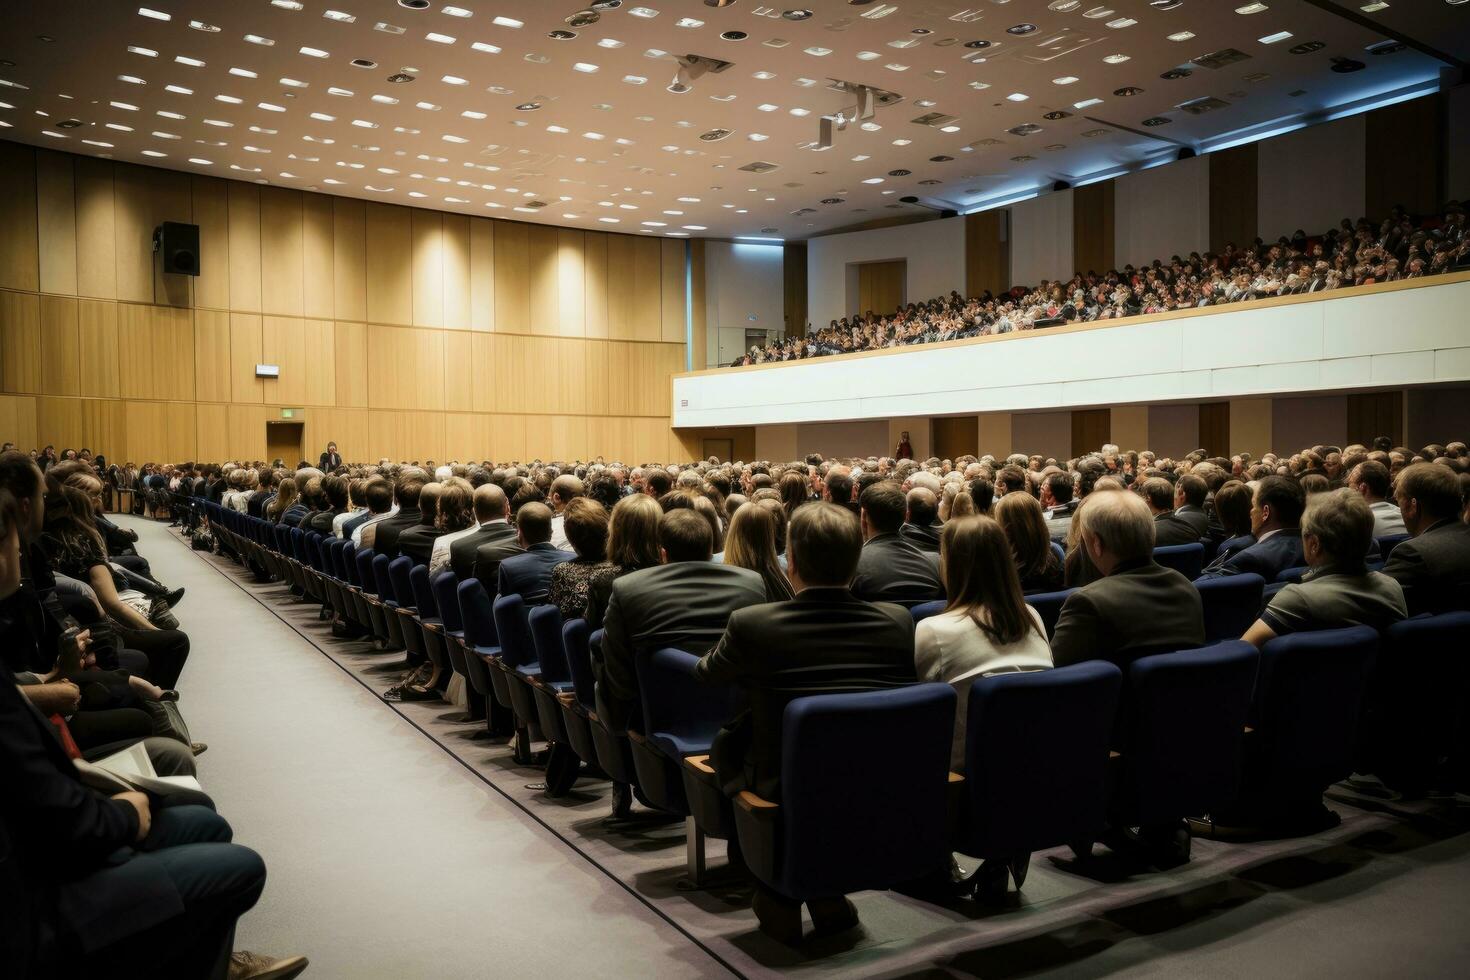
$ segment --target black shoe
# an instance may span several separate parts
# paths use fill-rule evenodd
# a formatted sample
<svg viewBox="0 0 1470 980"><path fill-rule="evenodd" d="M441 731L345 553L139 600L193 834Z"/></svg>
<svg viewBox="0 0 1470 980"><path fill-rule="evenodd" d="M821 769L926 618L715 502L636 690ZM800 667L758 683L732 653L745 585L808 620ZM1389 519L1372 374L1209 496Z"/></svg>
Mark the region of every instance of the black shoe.
<svg viewBox="0 0 1470 980"><path fill-rule="evenodd" d="M815 935L834 935L852 929L860 923L854 904L844 896L831 899L811 900L806 903L811 913Z"/></svg>
<svg viewBox="0 0 1470 980"><path fill-rule="evenodd" d="M186 590L183 586L166 593L165 598L170 607L176 609Z"/></svg>

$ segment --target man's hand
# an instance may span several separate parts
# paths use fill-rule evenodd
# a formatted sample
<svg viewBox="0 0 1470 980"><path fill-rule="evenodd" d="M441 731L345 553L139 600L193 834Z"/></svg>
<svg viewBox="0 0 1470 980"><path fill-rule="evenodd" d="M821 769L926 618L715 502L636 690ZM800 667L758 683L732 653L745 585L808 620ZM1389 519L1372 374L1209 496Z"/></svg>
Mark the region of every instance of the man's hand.
<svg viewBox="0 0 1470 980"><path fill-rule="evenodd" d="M68 680L37 685L22 685L20 689L44 715L56 714L67 716L77 712L80 701L80 692L78 686Z"/></svg>
<svg viewBox="0 0 1470 980"><path fill-rule="evenodd" d="M131 791L116 794L110 798L124 801L133 806L137 813L139 826L136 841L141 842L145 839L151 827L151 813L149 800L144 793Z"/></svg>

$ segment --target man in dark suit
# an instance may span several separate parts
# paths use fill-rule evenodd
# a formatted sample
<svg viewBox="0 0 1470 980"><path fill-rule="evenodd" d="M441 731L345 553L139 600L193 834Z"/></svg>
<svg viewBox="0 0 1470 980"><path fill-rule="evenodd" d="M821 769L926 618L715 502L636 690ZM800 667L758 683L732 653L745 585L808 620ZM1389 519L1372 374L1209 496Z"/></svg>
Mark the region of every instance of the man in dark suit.
<svg viewBox="0 0 1470 980"><path fill-rule="evenodd" d="M18 691L14 674L0 664L0 768L8 787L0 800L0 878L17 877L21 895L32 899L0 923L0 948L8 965L24 976L100 975L223 976L228 963L231 977L293 977L307 966L304 958L279 961L231 952L236 919L256 904L264 886L265 868L257 853L231 842L231 827L205 806L182 806L155 810L143 793L126 792L107 797L83 785L48 721Z"/></svg>
<svg viewBox="0 0 1470 980"><path fill-rule="evenodd" d="M478 579L488 592L497 583L499 566L504 559L521 553L524 549L519 543L515 527L509 523L509 502L503 490L494 484L485 484L475 489L474 506L480 525L478 530L451 544L451 567L460 581L473 577Z"/></svg>
<svg viewBox="0 0 1470 980"><path fill-rule="evenodd" d="M274 471L267 467L261 467L258 473L258 489L249 496L247 503L247 511L250 516L263 519L263 509L268 500L276 494Z"/></svg>
<svg viewBox="0 0 1470 980"><path fill-rule="evenodd" d="M856 572L850 587L853 594L866 601L920 602L940 598L945 594L938 573L938 555L925 553L899 535L907 510L904 493L896 482L884 481L870 486L861 493L861 528L864 541Z"/></svg>
<svg viewBox="0 0 1470 980"><path fill-rule="evenodd" d="M1190 581L1174 570L1156 564L1152 558L1155 527L1147 505L1132 492L1109 491L1098 494L1081 511L1083 547L1103 577L1070 594L1061 608L1051 644L1054 663L1059 667L1096 659L1110 660L1125 671L1133 661L1147 655L1202 646L1205 641L1202 600Z"/></svg>
<svg viewBox="0 0 1470 980"><path fill-rule="evenodd" d="M377 523L373 537L372 546L376 553L387 555L390 560L398 555L397 537L405 530L419 523L421 519L419 499L423 487L429 482L427 473L420 468L408 468L400 472L395 488L395 497L399 508L397 513Z"/></svg>
<svg viewBox="0 0 1470 980"><path fill-rule="evenodd" d="M1382 571L1401 584L1410 615L1470 609L1470 526L1459 520L1461 498L1458 477L1447 465L1431 463L1415 463L1401 472L1395 485L1394 498L1401 511L1406 529L1413 536L1394 547Z"/></svg>
<svg viewBox="0 0 1470 980"><path fill-rule="evenodd" d="M614 581L605 615L601 658L594 661L599 718L615 733L642 726L635 658L667 646L696 655L704 655L723 634L730 614L739 608L767 602L767 591L759 573L732 565L711 563L713 538L709 523L695 510L680 509L664 514L659 523L658 539L662 564L620 576Z"/></svg>
<svg viewBox="0 0 1470 980"><path fill-rule="evenodd" d="M1151 477L1141 483L1140 492L1152 515L1155 533L1155 548L1194 543L1199 540L1199 536L1191 524L1184 520L1176 519L1174 511L1175 489L1169 481L1162 477Z"/></svg>
<svg viewBox="0 0 1470 980"><path fill-rule="evenodd" d="M324 472L329 473L342 465L342 459L339 453L335 442L329 442L325 451L319 456L319 468Z"/></svg>
<svg viewBox="0 0 1470 980"><path fill-rule="evenodd" d="M400 554L409 557L415 565L428 565L435 540L447 532L437 524L438 512L438 500L445 487L438 483L429 483L421 490L418 504L421 516L419 523L404 530L398 537L398 549Z"/></svg>
<svg viewBox="0 0 1470 980"><path fill-rule="evenodd" d="M1209 493L1208 485L1202 477L1192 474L1186 474L1178 479L1174 492L1173 516L1176 521L1182 521L1194 531L1196 541L1209 537L1210 519L1205 506Z"/></svg>
<svg viewBox="0 0 1470 980"><path fill-rule="evenodd" d="M371 547L371 543L362 541L363 535L358 533L372 522L385 520L393 505L393 491L391 483L383 477L373 477L367 483L363 491L365 510L345 522L342 529L342 538L353 541L358 547Z"/></svg>
<svg viewBox="0 0 1470 980"><path fill-rule="evenodd" d="M308 500L313 509L301 525L304 530L312 530L327 536L331 536L333 520L346 504L346 484L342 479L332 475L319 478L312 478L308 483Z"/></svg>
<svg viewBox="0 0 1470 980"><path fill-rule="evenodd" d="M732 796L748 788L767 800L781 800L782 717L787 703L801 696L895 688L915 682L913 622L901 605L864 602L847 589L864 550L860 527L849 512L827 502L799 507L793 515L788 538L788 572L797 597L787 601L750 606L733 612L717 645L696 664L696 676L709 682L741 685L748 693L750 707L717 734L710 757L724 791ZM801 937L800 906L760 886L753 905L763 930L787 941ZM808 902L818 932L835 932L857 924L856 910L844 896Z"/></svg>
<svg viewBox="0 0 1470 980"><path fill-rule="evenodd" d="M938 522L938 500L933 492L923 487L915 487L906 494L907 513L905 522L900 528L900 537L922 551L937 555L939 551L939 534L943 526Z"/></svg>
<svg viewBox="0 0 1470 980"><path fill-rule="evenodd" d="M508 557L499 563L496 593L500 596L516 594L521 596L527 607L543 604L548 598L552 569L557 565L575 558L575 553L555 548L550 542L553 513L545 504L532 502L522 506L517 515L517 539L523 553Z"/></svg>
<svg viewBox="0 0 1470 980"><path fill-rule="evenodd" d="M1299 523L1305 506L1305 495L1299 483L1293 478L1273 475L1262 478L1255 491L1250 516L1255 544L1233 555L1223 563L1214 564L1200 577L1211 578L1251 572L1259 574L1270 584L1282 570L1304 566L1305 561Z"/></svg>

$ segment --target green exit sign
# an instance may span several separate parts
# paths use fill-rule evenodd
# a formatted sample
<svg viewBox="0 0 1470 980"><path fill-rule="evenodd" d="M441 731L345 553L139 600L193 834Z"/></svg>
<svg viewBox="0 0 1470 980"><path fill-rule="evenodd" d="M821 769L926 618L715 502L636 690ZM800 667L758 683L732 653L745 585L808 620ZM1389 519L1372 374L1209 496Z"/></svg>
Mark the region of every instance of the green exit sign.
<svg viewBox="0 0 1470 980"><path fill-rule="evenodd" d="M281 411L281 418L286 419L293 419L296 415L296 409L284 408Z"/></svg>

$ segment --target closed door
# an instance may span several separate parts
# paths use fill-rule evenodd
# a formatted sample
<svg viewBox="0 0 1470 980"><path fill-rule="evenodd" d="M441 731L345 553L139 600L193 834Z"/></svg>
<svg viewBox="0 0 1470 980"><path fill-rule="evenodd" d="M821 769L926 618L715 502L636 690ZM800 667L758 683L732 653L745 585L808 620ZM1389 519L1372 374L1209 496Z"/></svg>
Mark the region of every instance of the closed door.
<svg viewBox="0 0 1470 980"><path fill-rule="evenodd" d="M960 456L978 454L979 438L978 416L971 415L955 417L939 417L933 419L933 453L942 459L953 460Z"/></svg>
<svg viewBox="0 0 1470 980"><path fill-rule="evenodd" d="M304 422L280 422L267 422L267 457L271 460L280 460L288 467L293 467L304 459Z"/></svg>
<svg viewBox="0 0 1470 980"><path fill-rule="evenodd" d="M880 315L890 315L905 302L906 260L862 264L858 268L858 301L860 313L874 312Z"/></svg>
<svg viewBox="0 0 1470 980"><path fill-rule="evenodd" d="M1079 457L1087 453L1099 451L1111 438L1111 409L1074 410L1071 414L1072 455Z"/></svg>

